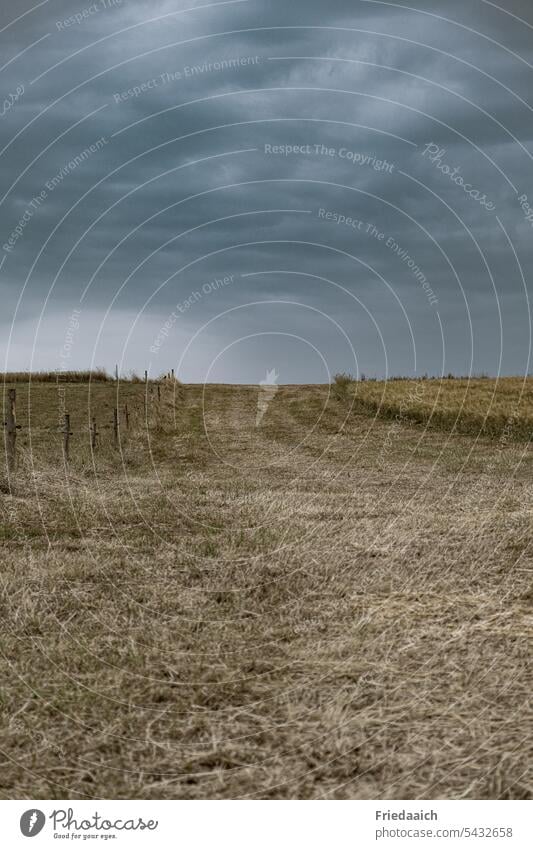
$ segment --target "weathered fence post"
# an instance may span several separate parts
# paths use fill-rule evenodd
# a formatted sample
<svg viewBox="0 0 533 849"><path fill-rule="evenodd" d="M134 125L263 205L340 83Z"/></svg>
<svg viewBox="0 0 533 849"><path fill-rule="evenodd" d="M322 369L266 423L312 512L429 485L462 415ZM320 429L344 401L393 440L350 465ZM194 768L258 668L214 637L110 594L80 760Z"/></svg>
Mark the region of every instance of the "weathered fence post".
<svg viewBox="0 0 533 849"><path fill-rule="evenodd" d="M8 400L6 420L6 447L8 475L14 473L16 468L16 433L17 429L16 422L16 389L10 389L8 393Z"/></svg>
<svg viewBox="0 0 533 849"><path fill-rule="evenodd" d="M126 429L129 429L129 414L127 402L124 407L124 414L126 426Z"/></svg>
<svg viewBox="0 0 533 849"><path fill-rule="evenodd" d="M174 368L172 368L171 373L171 378L174 383L175 380L175 375Z"/></svg>
<svg viewBox="0 0 533 849"><path fill-rule="evenodd" d="M161 398L161 388L159 384L158 383L157 388L158 402L160 402Z"/></svg>
<svg viewBox="0 0 533 849"><path fill-rule="evenodd" d="M147 408L148 402L148 372L146 369L144 373L145 374L145 378L144 401L144 417L145 421L147 420L147 416L148 412Z"/></svg>
<svg viewBox="0 0 533 849"><path fill-rule="evenodd" d="M94 450L96 447L98 434L96 422L96 418L93 416L91 423L90 429L91 437L91 448Z"/></svg>
<svg viewBox="0 0 533 849"><path fill-rule="evenodd" d="M113 427L114 433L114 442L115 448L118 448L119 442L119 427L118 410L115 406L113 413L114 417Z"/></svg>
<svg viewBox="0 0 533 849"><path fill-rule="evenodd" d="M64 419L63 442L64 458L66 463L69 461L69 449L70 437L72 434L70 430L70 415L65 412Z"/></svg>

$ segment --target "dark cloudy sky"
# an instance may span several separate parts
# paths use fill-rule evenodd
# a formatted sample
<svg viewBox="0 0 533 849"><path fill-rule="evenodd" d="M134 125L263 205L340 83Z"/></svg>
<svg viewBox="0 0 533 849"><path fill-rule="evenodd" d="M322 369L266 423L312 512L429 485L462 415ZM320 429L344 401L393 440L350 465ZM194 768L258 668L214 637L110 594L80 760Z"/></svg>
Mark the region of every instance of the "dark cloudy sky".
<svg viewBox="0 0 533 849"><path fill-rule="evenodd" d="M529 292L532 266L533 210L533 5L530 0L412 0L406 4L355 0L165 0L155 3L134 0L85 2L2 0L0 11L2 102L0 122L1 242L1 351L6 369L103 366L157 373L175 367L183 381L257 382L275 368L281 382L325 381L338 370L375 375L461 373L524 374L530 370Z"/></svg>

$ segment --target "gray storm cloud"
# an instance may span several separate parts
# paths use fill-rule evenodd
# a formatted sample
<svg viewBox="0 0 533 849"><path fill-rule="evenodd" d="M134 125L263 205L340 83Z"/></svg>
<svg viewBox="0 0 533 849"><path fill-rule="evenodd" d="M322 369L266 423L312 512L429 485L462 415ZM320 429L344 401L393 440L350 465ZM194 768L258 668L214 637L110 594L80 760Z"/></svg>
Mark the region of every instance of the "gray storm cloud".
<svg viewBox="0 0 533 849"><path fill-rule="evenodd" d="M70 350L72 366L100 365L165 371L176 365L183 380L259 381L269 369L279 374L279 382L324 381L338 370L371 375L455 372L523 373L529 371L530 325L528 294L533 212L531 90L533 51L531 8L526 2L491 3L421 2L415 10L391 3L317 0L159 3L156 8L133 0L68 3L50 1L37 5L4 2L0 11L2 100L0 129L2 349L6 368L56 368L72 310L80 310L80 326Z"/></svg>

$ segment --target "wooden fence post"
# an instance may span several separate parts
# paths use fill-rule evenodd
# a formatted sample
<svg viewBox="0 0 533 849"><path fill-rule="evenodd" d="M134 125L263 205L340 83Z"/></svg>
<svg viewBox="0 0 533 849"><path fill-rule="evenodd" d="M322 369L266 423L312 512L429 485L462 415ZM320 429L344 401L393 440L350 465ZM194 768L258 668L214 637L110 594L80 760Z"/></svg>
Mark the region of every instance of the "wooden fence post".
<svg viewBox="0 0 533 849"><path fill-rule="evenodd" d="M10 389L8 393L8 400L6 420L6 443L7 463L8 475L14 473L16 468L16 433L17 429L16 422L16 389Z"/></svg>
<svg viewBox="0 0 533 849"><path fill-rule="evenodd" d="M113 425L114 435L114 442L115 448L118 448L119 442L119 427L118 410L115 406L113 413L114 419Z"/></svg>
<svg viewBox="0 0 533 849"><path fill-rule="evenodd" d="M129 414L127 402L124 407L124 415L125 417L126 429L129 429Z"/></svg>
<svg viewBox="0 0 533 849"><path fill-rule="evenodd" d="M144 399L143 398L144 404L144 417L145 421L147 420L148 408L148 372L146 369L144 373L145 377L145 380Z"/></svg>
<svg viewBox="0 0 533 849"><path fill-rule="evenodd" d="M96 447L98 434L96 422L96 418L93 416L91 423L90 429L91 437L91 448L94 450Z"/></svg>
<svg viewBox="0 0 533 849"><path fill-rule="evenodd" d="M158 401L160 402L161 398L161 388L159 384L157 386Z"/></svg>
<svg viewBox="0 0 533 849"><path fill-rule="evenodd" d="M69 449L70 437L72 434L70 430L70 414L65 413L64 419L63 442L64 456L65 462L69 462Z"/></svg>

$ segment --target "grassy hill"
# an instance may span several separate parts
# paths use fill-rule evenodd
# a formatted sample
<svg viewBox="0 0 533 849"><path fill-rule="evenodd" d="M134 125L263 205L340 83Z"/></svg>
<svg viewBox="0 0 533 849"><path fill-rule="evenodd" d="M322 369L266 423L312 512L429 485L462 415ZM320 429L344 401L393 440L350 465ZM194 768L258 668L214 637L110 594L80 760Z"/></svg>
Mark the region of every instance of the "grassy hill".
<svg viewBox="0 0 533 849"><path fill-rule="evenodd" d="M427 379L419 378L384 381L354 381L340 374L335 385L337 395L349 401L356 411L367 412L383 418L400 419L429 427L477 436L496 438L507 435L510 439L529 441L533 433L533 378L517 378Z"/></svg>

